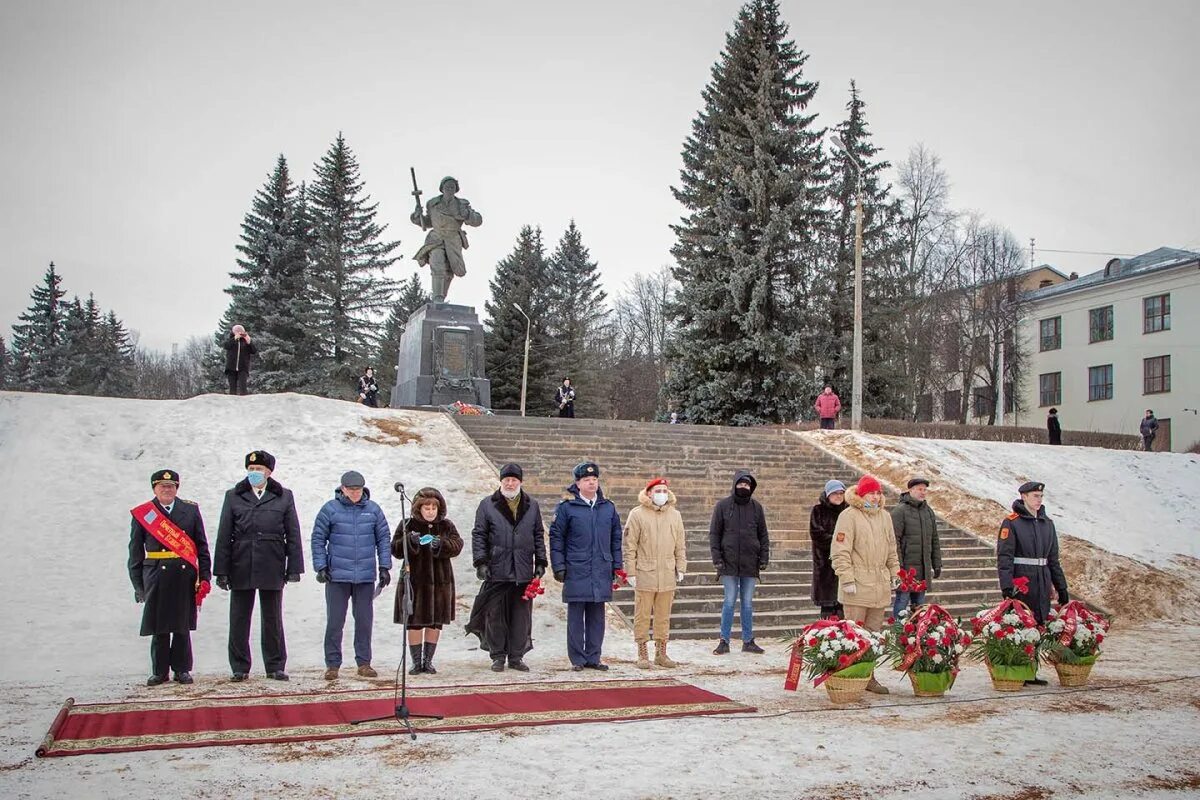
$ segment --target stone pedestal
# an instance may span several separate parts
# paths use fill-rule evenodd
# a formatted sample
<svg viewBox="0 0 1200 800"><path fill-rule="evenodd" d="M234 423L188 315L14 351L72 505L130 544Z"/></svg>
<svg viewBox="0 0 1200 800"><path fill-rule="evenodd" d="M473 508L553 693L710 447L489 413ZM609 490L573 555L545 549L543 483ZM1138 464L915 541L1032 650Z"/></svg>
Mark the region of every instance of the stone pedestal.
<svg viewBox="0 0 1200 800"><path fill-rule="evenodd" d="M391 397L392 407L447 405L457 400L486 407L491 406L490 383L485 374L484 331L473 307L444 303L430 302L417 309L409 319L399 342L396 381Z"/></svg>

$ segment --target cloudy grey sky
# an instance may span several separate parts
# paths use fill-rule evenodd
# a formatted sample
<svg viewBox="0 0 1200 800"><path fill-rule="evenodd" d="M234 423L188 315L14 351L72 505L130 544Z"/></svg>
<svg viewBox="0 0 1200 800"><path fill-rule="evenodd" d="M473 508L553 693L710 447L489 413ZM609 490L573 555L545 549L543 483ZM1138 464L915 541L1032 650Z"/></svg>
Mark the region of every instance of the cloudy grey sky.
<svg viewBox="0 0 1200 800"><path fill-rule="evenodd" d="M633 274L667 264L678 207L669 191L680 166L679 152L739 0L682 0L378 2L133 2L6 0L0 6L0 332L6 335L51 259L59 265L69 293L94 291L102 307L115 309L146 345L159 348L211 331L222 311L241 217L281 151L302 180L339 131L344 131L391 236L403 240L396 278L409 276L421 232L409 223L408 166L414 166L428 196L442 175L453 174L485 221L472 237L467 278L452 287L451 300L482 307L493 266L511 247L520 224L540 224L551 247L574 216L612 294ZM1200 248L1200 102L1200 4L1191 0L981 3L783 0L782 8L797 44L810 55L805 75L821 84L814 106L825 126L839 121L852 77L858 81L877 142L896 161L917 141L939 153L952 180L954 207L978 210L1042 248L1137 253L1162 245ZM1084 274L1102 266L1106 257L1045 253L1038 258Z"/></svg>

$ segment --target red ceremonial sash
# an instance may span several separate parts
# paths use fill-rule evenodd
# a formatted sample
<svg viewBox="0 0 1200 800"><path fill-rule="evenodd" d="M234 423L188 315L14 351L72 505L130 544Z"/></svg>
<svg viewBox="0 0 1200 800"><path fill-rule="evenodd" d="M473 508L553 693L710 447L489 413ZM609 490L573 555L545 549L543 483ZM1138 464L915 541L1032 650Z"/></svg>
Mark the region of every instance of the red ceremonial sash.
<svg viewBox="0 0 1200 800"><path fill-rule="evenodd" d="M146 531L162 545L188 563L198 572L198 558L194 541L178 526L169 519L151 500L130 510L132 515Z"/></svg>

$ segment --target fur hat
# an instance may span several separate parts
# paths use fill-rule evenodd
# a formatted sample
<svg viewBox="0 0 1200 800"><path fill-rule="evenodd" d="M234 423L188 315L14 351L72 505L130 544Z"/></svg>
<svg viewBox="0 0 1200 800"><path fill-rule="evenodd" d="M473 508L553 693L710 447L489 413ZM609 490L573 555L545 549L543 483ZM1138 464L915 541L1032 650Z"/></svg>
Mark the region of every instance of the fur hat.
<svg viewBox="0 0 1200 800"><path fill-rule="evenodd" d="M514 477L518 480L523 482L523 470L521 466L514 462L503 464L499 472L499 476L501 480L508 477Z"/></svg>
<svg viewBox="0 0 1200 800"><path fill-rule="evenodd" d="M245 456L245 467L248 468L253 465L263 466L272 472L275 468L276 460L274 456L265 450L257 450L249 453Z"/></svg>

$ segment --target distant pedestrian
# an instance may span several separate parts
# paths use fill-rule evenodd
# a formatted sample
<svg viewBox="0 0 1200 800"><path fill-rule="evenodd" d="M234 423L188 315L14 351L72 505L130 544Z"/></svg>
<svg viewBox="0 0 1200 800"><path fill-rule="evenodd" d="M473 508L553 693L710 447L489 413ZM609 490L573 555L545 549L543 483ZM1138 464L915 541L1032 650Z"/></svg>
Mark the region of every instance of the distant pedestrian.
<svg viewBox="0 0 1200 800"><path fill-rule="evenodd" d="M572 385L570 377L564 377L562 383L557 389L555 397L555 402L558 408L558 416L562 418L575 418L575 412L574 408L576 396L576 391Z"/></svg>
<svg viewBox="0 0 1200 800"><path fill-rule="evenodd" d="M673 411L670 413L669 424L680 424L679 416L677 411Z"/></svg>
<svg viewBox="0 0 1200 800"><path fill-rule="evenodd" d="M1050 445L1062 445L1062 432L1056 408L1050 408L1047 419L1048 439Z"/></svg>
<svg viewBox="0 0 1200 800"><path fill-rule="evenodd" d="M242 325L237 324L232 326L230 335L223 344L226 354L225 367L224 371L228 380L229 395L248 395L248 381L252 358L257 352L256 346L252 343L251 338Z"/></svg>
<svg viewBox="0 0 1200 800"><path fill-rule="evenodd" d="M652 626L655 645L654 665L671 668L679 665L667 656L667 643L669 639L671 610L678 583L685 577L687 568L684 526L680 512L676 509L676 499L665 478L652 478L638 495L638 505L630 513L626 521L623 554L629 582L635 590L634 636L638 654L636 667L650 669L648 646Z"/></svg>
<svg viewBox="0 0 1200 800"><path fill-rule="evenodd" d="M926 500L929 479L921 477L914 477L908 481L908 491L901 495L899 503L892 509L891 514L898 555L901 569L916 569L916 579L927 584L926 591L904 591L896 589L892 615L898 617L903 609L916 607L924 604L926 594L934 579L940 578L942 567L942 555L936 517Z"/></svg>
<svg viewBox="0 0 1200 800"><path fill-rule="evenodd" d="M1145 415L1140 424L1140 433L1142 437L1144 451L1152 451L1153 447L1153 443L1159 428L1159 423L1151 409L1146 409Z"/></svg>
<svg viewBox="0 0 1200 800"><path fill-rule="evenodd" d="M735 473L731 494L716 503L710 520L709 539L712 561L725 590L720 625L720 638L714 654L728 654L735 604L740 596L740 616L742 651L759 654L765 651L755 643L753 632L753 594L761 572L768 568L770 552L769 534L763 506L752 497L758 482L748 470Z"/></svg>
<svg viewBox="0 0 1200 800"><path fill-rule="evenodd" d="M364 369L364 373L358 378L358 395L360 403L369 407L378 407L378 386L375 379L373 368L368 366Z"/></svg>
<svg viewBox="0 0 1200 800"><path fill-rule="evenodd" d="M392 555L403 558L404 544L402 537L408 536L408 573L410 577L412 594L412 611L407 618L408 640L412 663L409 674L436 674L433 659L443 626L454 620L456 596L452 561L463 549L464 543L455 526L447 517L446 504L442 494L435 488L426 487L419 490L412 500L411 516L397 527L391 543ZM403 619L404 584L399 580L394 607L394 622L400 624Z"/></svg>
<svg viewBox="0 0 1200 800"><path fill-rule="evenodd" d="M378 677L371 665L372 656L373 601L376 595L376 578L380 592L390 583L391 556L389 524L381 507L370 499L370 492L361 473L352 470L343 474L334 495L317 513L311 540L312 562L317 582L325 585L327 620L324 640L326 680L336 680L342 661L342 640L348 605L354 617L354 652L358 676L370 678Z"/></svg>
<svg viewBox="0 0 1200 800"><path fill-rule="evenodd" d="M840 399L834 392L831 385L826 385L814 403L814 407L819 417L821 429L834 429L836 425L836 420L842 406Z"/></svg>
<svg viewBox="0 0 1200 800"><path fill-rule="evenodd" d="M845 509L845 485L837 479L827 482L817 504L813 506L810 515L809 531L812 544L812 576L811 599L820 609L822 618L844 617L844 607L838 600L838 580L831 561L831 549L837 518Z"/></svg>

